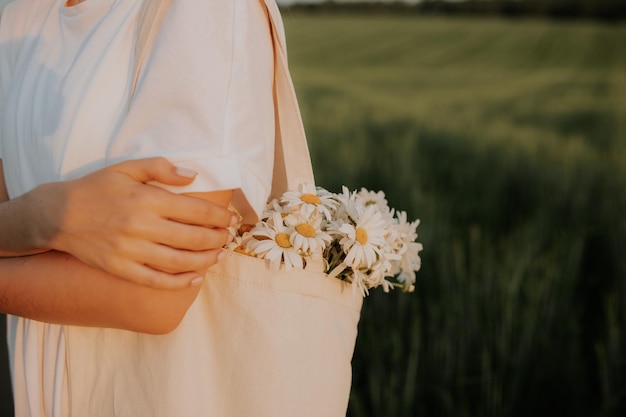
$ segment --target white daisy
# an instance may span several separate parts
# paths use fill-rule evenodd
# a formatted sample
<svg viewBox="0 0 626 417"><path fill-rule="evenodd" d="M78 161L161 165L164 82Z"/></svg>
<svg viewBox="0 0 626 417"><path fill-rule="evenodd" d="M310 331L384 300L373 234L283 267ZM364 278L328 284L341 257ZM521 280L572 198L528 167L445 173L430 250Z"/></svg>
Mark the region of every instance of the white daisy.
<svg viewBox="0 0 626 417"><path fill-rule="evenodd" d="M405 212L399 212L394 227L396 240L392 245L398 254L402 256L400 264L400 269L405 272L413 276L413 281L415 276L414 271L418 271L421 266L421 259L418 254L423 248L422 244L415 241L418 235L416 230L420 222L419 220L409 223Z"/></svg>
<svg viewBox="0 0 626 417"><path fill-rule="evenodd" d="M359 218L359 212L363 210L365 207L362 200L357 198L356 193L350 192L347 187L343 186L342 189L342 193L334 196L338 204L338 206L334 214L333 222L336 224L341 224L347 222L354 222L354 219Z"/></svg>
<svg viewBox="0 0 626 417"><path fill-rule="evenodd" d="M284 193L281 202L286 204L287 207L292 210L299 210L304 216L308 218L315 214L320 214L329 220L332 218L331 211L335 211L336 202L331 193L320 187L316 188L314 184L309 183L300 185L300 191L293 191Z"/></svg>
<svg viewBox="0 0 626 417"><path fill-rule="evenodd" d="M225 246L225 248L232 251L250 256L254 256L254 253L249 249L248 244L253 240L253 236L248 232L244 232L240 234L238 232L234 232L238 234L232 235L231 233L232 238L230 242ZM239 227L239 231L243 230Z"/></svg>
<svg viewBox="0 0 626 417"><path fill-rule="evenodd" d="M417 239L418 235L416 230L420 223L419 219L412 222L408 222L407 217L407 213L404 211L398 211L395 218L393 228L398 239L400 239L402 243L411 242L415 241Z"/></svg>
<svg viewBox="0 0 626 417"><path fill-rule="evenodd" d="M394 264L400 262L401 262L402 256L398 254L391 250L391 248L387 245L379 260L372 268L376 267L381 270L385 277L389 277L394 276Z"/></svg>
<svg viewBox="0 0 626 417"><path fill-rule="evenodd" d="M294 248L307 255L314 254L321 254L326 248L332 240L331 236L327 233L321 230L322 217L316 217L308 219L301 215L293 214L286 217L284 220L286 224L293 228L290 238L290 241Z"/></svg>
<svg viewBox="0 0 626 417"><path fill-rule="evenodd" d="M248 246L255 255L261 258L268 260L273 266L275 270L279 270L282 262L287 270L291 270L292 267L296 269L303 269L304 265L303 257L300 254L292 245L290 241L290 236L293 232L292 229L284 225L280 213L274 213L272 217L272 224L261 222L257 223L257 225L251 232L255 239L249 242Z"/></svg>
<svg viewBox="0 0 626 417"><path fill-rule="evenodd" d="M352 285L353 293L358 290L363 297L369 295L368 287L365 282L367 280L367 276L359 269L355 269L350 277L350 281Z"/></svg>
<svg viewBox="0 0 626 417"><path fill-rule="evenodd" d="M337 232L343 235L339 243L346 254L345 263L354 268L371 267L383 251L386 244L385 236L388 232L386 227L387 223L382 219L382 215L374 205L366 208L356 221L356 225L345 223L340 226Z"/></svg>
<svg viewBox="0 0 626 417"><path fill-rule="evenodd" d="M291 209L283 205L281 205L279 199L274 199L267 203L264 210L262 214L262 220L267 220L271 221L272 217L274 213L280 213L284 217L291 212Z"/></svg>
<svg viewBox="0 0 626 417"><path fill-rule="evenodd" d="M373 205L378 207L382 214L387 213L391 211L389 207L388 202L383 191L374 192L366 189L362 187L360 191L356 193L357 197L361 200L366 207Z"/></svg>
<svg viewBox="0 0 626 417"><path fill-rule="evenodd" d="M421 258L418 253L423 249L423 245L418 242L407 242L407 251L402 255L401 264L401 269L406 272L413 273L413 282L415 278L414 272L421 270Z"/></svg>
<svg viewBox="0 0 626 417"><path fill-rule="evenodd" d="M365 285L369 288L373 288L377 287L382 284L385 280L385 275L383 267L382 267L377 263L370 268L366 270L362 270L363 274L363 281Z"/></svg>
<svg viewBox="0 0 626 417"><path fill-rule="evenodd" d="M421 266L421 260L419 253L423 247L421 243L417 242L408 242L405 247L405 251L400 260L393 261L393 267L391 274L395 276L396 281L400 284L404 292L413 292L415 288L416 272L420 270Z"/></svg>

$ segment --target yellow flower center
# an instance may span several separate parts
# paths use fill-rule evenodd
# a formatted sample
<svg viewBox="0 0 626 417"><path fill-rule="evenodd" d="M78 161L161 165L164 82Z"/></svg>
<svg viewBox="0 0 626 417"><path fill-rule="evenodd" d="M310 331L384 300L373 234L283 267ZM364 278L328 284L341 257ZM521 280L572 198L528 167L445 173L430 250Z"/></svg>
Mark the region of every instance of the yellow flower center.
<svg viewBox="0 0 626 417"><path fill-rule="evenodd" d="M368 241L368 234L366 230L362 228L357 228L356 231L356 241L360 243L361 245L365 245Z"/></svg>
<svg viewBox="0 0 626 417"><path fill-rule="evenodd" d="M311 238L315 237L317 233L315 228L308 224L304 223L299 225L295 228L297 232L301 235L306 237Z"/></svg>
<svg viewBox="0 0 626 417"><path fill-rule="evenodd" d="M305 203L310 204L317 205L321 204L321 200L320 199L317 195L313 194L304 194L299 198Z"/></svg>
<svg viewBox="0 0 626 417"><path fill-rule="evenodd" d="M288 233L279 233L277 234L276 235L275 240L278 245L283 248L287 248L291 247L291 246Z"/></svg>
<svg viewBox="0 0 626 417"><path fill-rule="evenodd" d="M237 247L233 250L237 253L244 254L244 255L248 255L249 253L246 248L245 246L241 245Z"/></svg>

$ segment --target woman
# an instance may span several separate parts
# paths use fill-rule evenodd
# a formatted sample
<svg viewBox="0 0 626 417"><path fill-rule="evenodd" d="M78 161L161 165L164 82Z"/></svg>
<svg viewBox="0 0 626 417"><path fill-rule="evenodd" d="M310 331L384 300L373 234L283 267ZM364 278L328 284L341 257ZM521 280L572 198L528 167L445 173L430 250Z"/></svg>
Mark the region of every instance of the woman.
<svg viewBox="0 0 626 417"><path fill-rule="evenodd" d="M196 295L203 271L218 259L219 247L226 241L225 227L232 221L226 207L231 203L247 220L254 220L266 201L271 181L274 133L272 40L265 9L258 0L205 1L173 0L132 98L130 93L133 75L134 37L140 0L89 0L67 3L63 0L17 0L5 9L0 26L0 76L2 119L0 146L4 187L0 186L0 225L3 231L0 241L0 307L9 314L9 339L17 416L67 416L68 398L64 334L65 324L110 327L149 333L167 333L176 327ZM23 224L30 224L31 235L22 236ZM155 186L188 196L173 195Z"/></svg>

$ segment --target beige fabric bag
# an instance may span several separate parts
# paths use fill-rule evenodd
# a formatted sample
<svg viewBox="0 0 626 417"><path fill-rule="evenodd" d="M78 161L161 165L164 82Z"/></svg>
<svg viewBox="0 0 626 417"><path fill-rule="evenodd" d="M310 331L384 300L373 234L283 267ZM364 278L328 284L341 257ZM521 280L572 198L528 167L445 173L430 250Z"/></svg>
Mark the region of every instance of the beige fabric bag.
<svg viewBox="0 0 626 417"><path fill-rule="evenodd" d="M70 415L76 417L333 417L345 416L351 383L351 365L362 301L361 295L344 282L310 271L273 272L262 260L230 252L225 260L210 270L196 302L192 305L181 325L172 333L161 337L111 329L68 327L66 333ZM275 54L275 102L277 118L276 152L273 195L279 195L287 189L296 189L299 183L313 180L310 160L296 99L287 66L283 29L278 9L273 0L260 0L266 4L272 25ZM148 45L164 9L160 1L151 1L149 13L145 13L138 39L144 45ZM147 48L138 44L138 67Z"/></svg>

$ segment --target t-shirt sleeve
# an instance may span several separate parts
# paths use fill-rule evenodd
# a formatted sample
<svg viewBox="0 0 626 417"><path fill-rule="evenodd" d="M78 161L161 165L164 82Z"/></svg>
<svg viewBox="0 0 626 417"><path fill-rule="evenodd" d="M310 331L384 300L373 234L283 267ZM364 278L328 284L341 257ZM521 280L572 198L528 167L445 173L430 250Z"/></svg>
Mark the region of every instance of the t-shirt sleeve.
<svg viewBox="0 0 626 417"><path fill-rule="evenodd" d="M144 68L128 113L111 141L108 151L108 164L122 160L156 156L164 156L177 165L196 170L199 174L190 186L171 188L177 192L198 192L235 189L233 204L249 221L261 213L270 192L274 150L273 57L271 30L263 3L255 0L236 0L215 2L193 1L173 2L161 26L153 48Z"/></svg>

